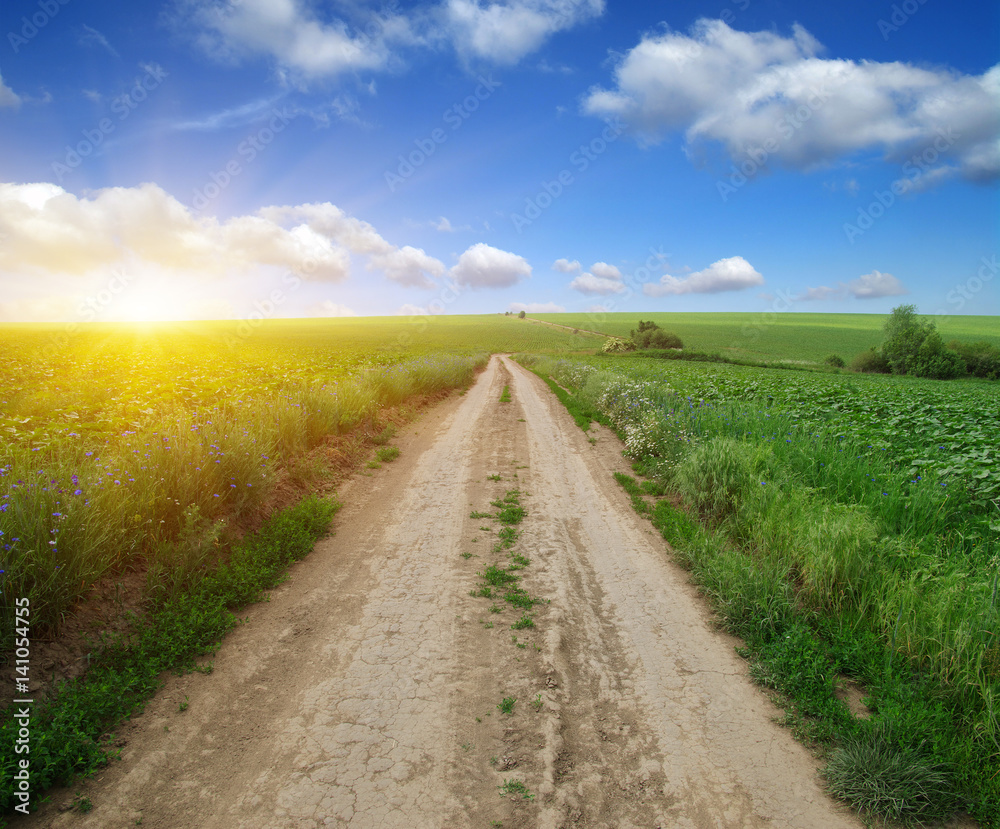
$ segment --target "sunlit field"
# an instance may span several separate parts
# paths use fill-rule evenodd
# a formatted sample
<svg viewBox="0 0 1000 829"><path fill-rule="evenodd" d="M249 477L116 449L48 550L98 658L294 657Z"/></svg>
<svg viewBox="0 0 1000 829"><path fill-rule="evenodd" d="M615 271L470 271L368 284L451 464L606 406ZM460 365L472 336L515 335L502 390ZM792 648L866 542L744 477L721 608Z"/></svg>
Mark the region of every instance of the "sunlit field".
<svg viewBox="0 0 1000 829"><path fill-rule="evenodd" d="M38 632L51 631L101 576L149 563L183 533L224 520L238 520L265 505L280 469L327 438L377 420L380 409L425 394L467 385L491 351L579 348L599 342L500 315L419 319L395 318L275 321L250 327L247 322L96 326L69 332L65 325L0 327L0 552L0 580L4 596L29 596ZM10 603L3 601L5 654L13 629Z"/></svg>

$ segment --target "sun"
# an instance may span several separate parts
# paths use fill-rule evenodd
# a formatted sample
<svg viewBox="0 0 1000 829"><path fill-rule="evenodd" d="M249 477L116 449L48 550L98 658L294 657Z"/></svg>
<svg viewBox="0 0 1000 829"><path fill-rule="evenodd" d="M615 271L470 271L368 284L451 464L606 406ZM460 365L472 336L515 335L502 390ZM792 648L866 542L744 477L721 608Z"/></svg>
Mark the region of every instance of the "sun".
<svg viewBox="0 0 1000 829"><path fill-rule="evenodd" d="M181 299L164 286L136 285L117 299L110 315L117 320L125 322L154 322L183 320L189 318Z"/></svg>

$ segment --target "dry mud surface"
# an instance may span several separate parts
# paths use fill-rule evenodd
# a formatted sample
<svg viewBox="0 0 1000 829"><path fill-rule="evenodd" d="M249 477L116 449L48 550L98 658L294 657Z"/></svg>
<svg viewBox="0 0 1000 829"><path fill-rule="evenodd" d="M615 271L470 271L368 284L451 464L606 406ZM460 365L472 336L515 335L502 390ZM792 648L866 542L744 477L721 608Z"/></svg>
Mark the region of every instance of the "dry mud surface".
<svg viewBox="0 0 1000 829"><path fill-rule="evenodd" d="M829 829L862 825L822 791L814 758L771 719L779 713L751 682L731 640L712 628L709 614L648 523L636 516L611 472L627 469L614 434L600 429L592 445L537 377L496 356L472 388L426 414L399 438L400 460L350 481L340 493L345 505L326 540L223 642L211 674L171 677L143 714L122 728L123 757L18 825L92 827L207 827L251 829L338 826L404 829L423 827L785 827ZM522 586L548 602L534 607L535 628L511 631L521 611L490 612L491 599L472 596L479 572L492 561L498 523L469 515L515 488L527 512L515 550L532 561L522 572ZM88 814L58 810L77 791L95 806ZM521 780L533 797L501 796L500 785ZM508 695L518 698L512 714L503 714L496 705ZM505 383L511 388L512 403L498 402Z"/></svg>

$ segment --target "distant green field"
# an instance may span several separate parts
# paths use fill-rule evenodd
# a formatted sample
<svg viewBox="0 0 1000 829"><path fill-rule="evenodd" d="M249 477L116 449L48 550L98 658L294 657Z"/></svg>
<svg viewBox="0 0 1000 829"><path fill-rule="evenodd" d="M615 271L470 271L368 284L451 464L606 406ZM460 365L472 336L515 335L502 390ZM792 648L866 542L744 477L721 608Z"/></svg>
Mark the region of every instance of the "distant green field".
<svg viewBox="0 0 1000 829"><path fill-rule="evenodd" d="M833 353L848 361L857 354L881 343L885 315L861 314L745 313L684 313L647 312L643 313L581 314L532 314L533 318L575 329L601 332L611 336L628 337L631 330L637 328L640 320L654 320L660 327L679 335L686 348L729 356L763 360L783 360L793 362L819 363ZM944 340L987 341L1000 346L1000 318L992 316L956 316L943 320L934 319Z"/></svg>

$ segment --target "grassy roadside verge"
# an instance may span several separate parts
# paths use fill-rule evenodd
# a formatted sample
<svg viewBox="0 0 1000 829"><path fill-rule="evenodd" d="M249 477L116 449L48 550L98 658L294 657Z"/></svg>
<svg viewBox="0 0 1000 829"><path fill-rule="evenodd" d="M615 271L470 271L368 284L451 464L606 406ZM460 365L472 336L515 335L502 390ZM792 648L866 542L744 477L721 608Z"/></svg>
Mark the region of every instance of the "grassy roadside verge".
<svg viewBox="0 0 1000 829"><path fill-rule="evenodd" d="M637 511L651 520L714 606L724 627L742 638L754 679L778 696L786 711L786 724L828 761L824 771L831 792L871 817L921 826L968 812L984 826L1000 826L1000 735L997 724L1000 689L1000 636L997 569L990 569L989 545L956 538L976 520L974 503L939 486L893 487L886 482L905 475L846 440L825 442L774 410L762 413L736 403L713 411L681 399L667 400L671 421L650 401L647 385L622 379L611 396L596 373L574 375L572 366L556 377L582 407L607 404L607 412L643 480L619 476Z"/></svg>
<svg viewBox="0 0 1000 829"><path fill-rule="evenodd" d="M54 684L32 695L29 754L17 754L19 723L14 719L19 705L0 712L0 827L21 802L17 772L20 759L30 759L30 807L36 808L50 787L93 772L115 756L113 728L145 705L161 685L164 672L211 671L211 664L199 664L199 658L215 652L225 634L240 623L239 609L260 600L263 592L285 580L287 567L310 552L341 505L333 497L301 494L317 486L329 491L331 474L360 468L373 447L378 461L389 462L399 455L399 448L386 445L395 434L397 424L410 420L427 399L433 400L447 388L467 386L476 363L470 361L468 374L460 373L428 397L422 388L415 397L392 400L398 407L374 409L369 422L315 450L288 458L287 481L278 488L279 504L303 498L289 507L277 511L258 528L237 541L221 520L202 515L195 504L186 510L173 542L156 546L156 554L146 559L145 587L139 603L123 614L125 632L105 633L89 649L87 674Z"/></svg>
<svg viewBox="0 0 1000 829"><path fill-rule="evenodd" d="M214 652L224 634L240 622L234 611L259 599L263 591L283 581L287 565L304 557L327 529L340 504L327 499L312 496L273 517L257 532L235 547L229 561L186 585L186 589L154 602L130 635L107 638L97 651L85 676L60 683L48 697L33 704L30 725L30 755L17 755L15 749L18 727L9 708L0 727L0 810L11 811L19 802L14 774L19 757L29 757L32 806L51 785L69 782L75 775L90 773L112 757L110 728L136 711L157 691L164 671L211 670L196 665L196 658Z"/></svg>

